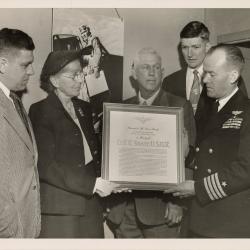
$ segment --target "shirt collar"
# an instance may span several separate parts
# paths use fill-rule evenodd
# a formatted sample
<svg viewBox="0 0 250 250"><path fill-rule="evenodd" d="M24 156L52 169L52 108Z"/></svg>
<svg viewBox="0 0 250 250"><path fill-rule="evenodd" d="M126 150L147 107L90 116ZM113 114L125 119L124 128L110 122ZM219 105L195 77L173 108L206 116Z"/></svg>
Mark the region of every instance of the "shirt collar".
<svg viewBox="0 0 250 250"><path fill-rule="evenodd" d="M0 80L0 89L3 91L7 98L10 98L8 99L12 100L9 95L10 95L10 91Z"/></svg>
<svg viewBox="0 0 250 250"><path fill-rule="evenodd" d="M236 87L231 94L226 97L222 99L218 100L219 104L218 111L220 111L226 104L231 98L238 90L239 89L237 85Z"/></svg>
<svg viewBox="0 0 250 250"><path fill-rule="evenodd" d="M139 103L142 104L146 102L147 105L152 105L153 102L160 91L160 87L150 98L146 99L144 99L141 95L140 90L138 95L139 99Z"/></svg>
<svg viewBox="0 0 250 250"><path fill-rule="evenodd" d="M67 96L62 92L58 89L57 90L56 88L55 93L58 97L62 104L66 106L71 104L71 102L72 102L70 97Z"/></svg>
<svg viewBox="0 0 250 250"><path fill-rule="evenodd" d="M196 70L198 71L199 77L201 77L203 73L203 64L201 64L198 68L194 69L189 67L187 69L187 73L189 74L193 74L193 71Z"/></svg>

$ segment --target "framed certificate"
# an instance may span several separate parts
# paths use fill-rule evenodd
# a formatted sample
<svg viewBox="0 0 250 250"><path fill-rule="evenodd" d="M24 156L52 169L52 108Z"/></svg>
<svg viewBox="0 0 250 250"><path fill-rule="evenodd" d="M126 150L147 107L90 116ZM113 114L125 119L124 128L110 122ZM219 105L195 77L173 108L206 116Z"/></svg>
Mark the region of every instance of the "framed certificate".
<svg viewBox="0 0 250 250"><path fill-rule="evenodd" d="M156 190L164 190L168 185L177 184L185 179L184 172L184 167L183 130L183 109L181 108L124 104L104 103L103 124L102 178L119 184L120 187L125 187L131 189Z"/></svg>

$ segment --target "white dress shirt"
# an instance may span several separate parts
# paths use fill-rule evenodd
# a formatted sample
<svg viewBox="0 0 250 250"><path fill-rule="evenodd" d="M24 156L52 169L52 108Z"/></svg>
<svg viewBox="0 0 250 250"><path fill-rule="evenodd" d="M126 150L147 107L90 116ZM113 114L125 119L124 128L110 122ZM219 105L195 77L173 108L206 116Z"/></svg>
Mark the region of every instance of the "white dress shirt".
<svg viewBox="0 0 250 250"><path fill-rule="evenodd" d="M140 90L138 96L139 100L139 104L144 105L150 105L148 106L152 105L152 104L154 101L156 97L160 91L160 87L150 98L146 99L144 99L141 95Z"/></svg>
<svg viewBox="0 0 250 250"><path fill-rule="evenodd" d="M240 88L236 87L231 94L227 96L224 98L218 100L219 104L218 108L218 112L222 109L231 98L238 90Z"/></svg>

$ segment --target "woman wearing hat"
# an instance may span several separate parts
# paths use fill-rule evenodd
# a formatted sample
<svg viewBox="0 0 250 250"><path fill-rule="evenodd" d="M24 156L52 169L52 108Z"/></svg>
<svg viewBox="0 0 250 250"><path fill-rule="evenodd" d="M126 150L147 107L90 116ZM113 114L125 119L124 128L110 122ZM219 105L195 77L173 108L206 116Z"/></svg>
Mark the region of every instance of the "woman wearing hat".
<svg viewBox="0 0 250 250"><path fill-rule="evenodd" d="M100 156L99 145L95 135L92 120L92 116L90 104L77 98L82 80L82 66L80 53L75 51L58 51L50 53L46 60L41 73L41 87L46 90L49 94L47 98L39 102L32 105L30 109L30 116L36 137L38 148L38 167L40 179L41 197L42 228L40 238L103 238L103 226L102 207L100 203L100 196L105 196L111 193L114 185L100 178Z"/></svg>

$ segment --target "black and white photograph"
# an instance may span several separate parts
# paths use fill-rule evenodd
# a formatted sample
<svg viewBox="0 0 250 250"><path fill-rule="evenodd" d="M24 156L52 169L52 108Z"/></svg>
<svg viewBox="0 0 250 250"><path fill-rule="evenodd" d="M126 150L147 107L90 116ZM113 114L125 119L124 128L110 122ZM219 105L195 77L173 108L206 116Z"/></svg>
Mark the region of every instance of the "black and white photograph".
<svg viewBox="0 0 250 250"><path fill-rule="evenodd" d="M0 236L0 250L22 250L65 249L70 250L169 249L173 250L218 249L250 249L250 32L250 5L241 0L237 6L231 0L226 4L191 1L189 5L178 0L174 5L160 0L140 2L118 1L64 1L60 4L49 1L34 3L28 1L21 4L14 1L0 5Z"/></svg>

